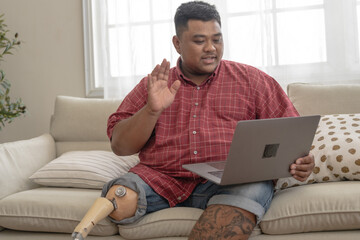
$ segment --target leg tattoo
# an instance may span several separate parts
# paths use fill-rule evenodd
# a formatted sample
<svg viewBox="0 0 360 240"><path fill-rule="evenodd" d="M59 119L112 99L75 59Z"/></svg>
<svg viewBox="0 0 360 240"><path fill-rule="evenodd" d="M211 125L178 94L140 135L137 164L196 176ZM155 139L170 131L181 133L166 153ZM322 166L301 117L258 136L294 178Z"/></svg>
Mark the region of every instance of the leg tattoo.
<svg viewBox="0 0 360 240"><path fill-rule="evenodd" d="M255 226L255 215L249 212L239 208L225 205L210 205L204 212L193 228L191 233L188 239L195 240L218 240L222 239L237 240L246 240L250 235L252 231Z"/></svg>

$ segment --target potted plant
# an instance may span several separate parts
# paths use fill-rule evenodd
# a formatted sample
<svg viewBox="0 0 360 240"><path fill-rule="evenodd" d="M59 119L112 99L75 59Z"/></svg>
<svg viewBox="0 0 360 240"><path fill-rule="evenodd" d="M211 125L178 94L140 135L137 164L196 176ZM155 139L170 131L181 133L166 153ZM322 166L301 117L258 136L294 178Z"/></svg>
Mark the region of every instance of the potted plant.
<svg viewBox="0 0 360 240"><path fill-rule="evenodd" d="M11 49L21 44L20 43L17 32L14 37L10 39L7 35L9 31L6 24L4 22L4 13L0 17L0 131L5 125L5 123L11 123L13 119L22 115L26 112L26 108L20 99L13 101L10 98L9 94L11 85L9 81L5 78L5 74L1 67L1 62L3 62L6 55L12 55Z"/></svg>

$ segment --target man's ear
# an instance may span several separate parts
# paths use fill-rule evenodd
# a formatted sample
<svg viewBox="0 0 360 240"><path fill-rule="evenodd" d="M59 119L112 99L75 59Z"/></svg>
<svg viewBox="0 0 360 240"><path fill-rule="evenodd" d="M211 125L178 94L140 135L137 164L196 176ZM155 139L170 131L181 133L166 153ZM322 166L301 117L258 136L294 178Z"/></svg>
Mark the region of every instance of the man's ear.
<svg viewBox="0 0 360 240"><path fill-rule="evenodd" d="M178 37L175 35L174 35L172 39L173 44L176 50L180 55L181 53L180 49L181 49L180 45L180 41Z"/></svg>

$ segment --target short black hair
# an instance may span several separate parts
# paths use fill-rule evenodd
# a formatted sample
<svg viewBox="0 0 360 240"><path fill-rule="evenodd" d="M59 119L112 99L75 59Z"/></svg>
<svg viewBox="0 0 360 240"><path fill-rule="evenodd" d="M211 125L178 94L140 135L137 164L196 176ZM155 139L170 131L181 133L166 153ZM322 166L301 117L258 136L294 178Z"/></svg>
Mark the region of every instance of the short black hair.
<svg viewBox="0 0 360 240"><path fill-rule="evenodd" d="M188 21L192 19L196 20L207 21L216 20L219 24L221 27L221 20L220 15L215 6L216 5L211 5L208 3L201 1L193 1L185 3L184 3L180 5L177 9L174 19L176 34L179 37L183 29L187 29L188 25Z"/></svg>

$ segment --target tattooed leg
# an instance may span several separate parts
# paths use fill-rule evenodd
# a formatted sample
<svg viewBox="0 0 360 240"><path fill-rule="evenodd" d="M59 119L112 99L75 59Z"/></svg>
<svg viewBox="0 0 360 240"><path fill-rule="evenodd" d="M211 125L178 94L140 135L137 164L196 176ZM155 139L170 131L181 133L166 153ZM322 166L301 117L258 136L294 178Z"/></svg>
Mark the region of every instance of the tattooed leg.
<svg viewBox="0 0 360 240"><path fill-rule="evenodd" d="M245 210L236 207L224 205L212 205L205 209L205 210L195 225L190 234L189 239L192 240L233 240L244 240L248 239L252 231L256 224L256 219L255 215Z"/></svg>

